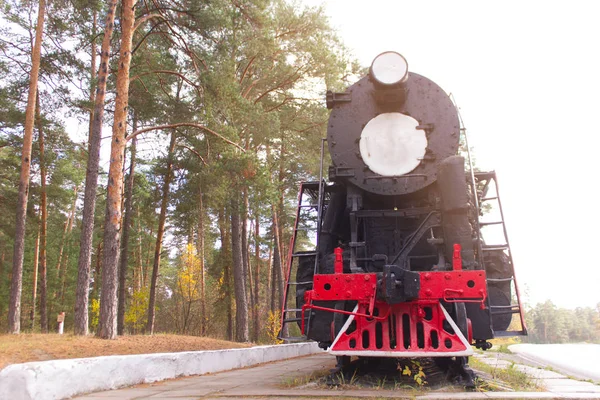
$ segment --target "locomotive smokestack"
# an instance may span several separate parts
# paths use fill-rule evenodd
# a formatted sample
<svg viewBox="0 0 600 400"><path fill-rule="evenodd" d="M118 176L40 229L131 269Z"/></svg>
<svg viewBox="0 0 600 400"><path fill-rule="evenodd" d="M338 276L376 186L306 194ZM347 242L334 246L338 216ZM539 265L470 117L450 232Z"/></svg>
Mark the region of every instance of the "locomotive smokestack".
<svg viewBox="0 0 600 400"><path fill-rule="evenodd" d="M391 107L390 111L400 106L405 102L407 94L405 85L409 77L408 64L405 58L397 52L389 51L378 55L373 61L369 71L369 79L373 82L374 90L372 94L374 99L377 104L386 109Z"/></svg>
<svg viewBox="0 0 600 400"><path fill-rule="evenodd" d="M405 58L399 53L391 51L387 51L378 55L373 61L370 68L369 75L378 87L387 88L400 85L407 81L408 77L408 64Z"/></svg>

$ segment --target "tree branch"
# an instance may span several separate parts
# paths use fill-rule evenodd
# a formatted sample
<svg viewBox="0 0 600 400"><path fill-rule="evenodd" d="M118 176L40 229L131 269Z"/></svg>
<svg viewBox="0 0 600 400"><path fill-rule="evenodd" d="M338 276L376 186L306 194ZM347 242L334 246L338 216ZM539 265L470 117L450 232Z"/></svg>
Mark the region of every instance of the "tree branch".
<svg viewBox="0 0 600 400"><path fill-rule="evenodd" d="M171 32L171 34L178 39L181 43L179 44L190 57L196 71L200 74L200 71L195 60L196 59L200 61L203 66L205 71L208 71L208 66L205 61L198 57L196 53L190 49L187 42L173 27L166 17L167 22L167 26ZM156 0L152 0L159 13L162 15L161 9L157 3Z"/></svg>
<svg viewBox="0 0 600 400"><path fill-rule="evenodd" d="M283 101L280 103L272 107L265 111L267 113L271 112L278 109L278 108L282 106L286 103L291 100L293 100L293 98L289 97L285 97Z"/></svg>
<svg viewBox="0 0 600 400"><path fill-rule="evenodd" d="M155 28L157 28L160 24L165 23L168 21L166 20L163 19L163 20L157 23L150 28L150 29L144 36L135 46L132 51L132 54L134 54L140 45L152 34L156 33L157 32L153 32ZM161 34L161 32L158 32L158 34Z"/></svg>
<svg viewBox="0 0 600 400"><path fill-rule="evenodd" d="M138 135L149 131L165 129L170 129L179 127L183 126L194 127L201 129L203 131L219 138L225 142L232 145L237 148L243 152L245 152L244 148L238 144L226 138L225 137L201 124L188 122L178 123L173 124L161 125L140 129L132 133L126 137L126 140L129 140Z"/></svg>
<svg viewBox="0 0 600 400"><path fill-rule="evenodd" d="M167 20L162 15L158 14L150 14L148 15L147 15L138 19L138 20L135 24L133 29L134 33L143 23L152 18L161 18Z"/></svg>
<svg viewBox="0 0 600 400"><path fill-rule="evenodd" d="M269 89L260 95L254 102L254 104L258 103L260 100L268 94L272 92L280 89L286 86L286 85L290 85L302 78L303 71L303 66L301 66L293 72L289 77L289 79L285 80L276 86L270 89Z"/></svg>
<svg viewBox="0 0 600 400"><path fill-rule="evenodd" d="M241 76L239 80L240 85L241 84L245 78L246 74L256 58L256 56L255 56L251 58L251 59L248 63Z"/></svg>
<svg viewBox="0 0 600 400"><path fill-rule="evenodd" d="M130 81L132 82L138 79L143 76L151 74L168 74L177 76L184 81L194 88L199 95L203 95L202 94L198 86L191 81L182 74L175 71L167 70L153 70L155 71L150 71L139 74L131 78Z"/></svg>
<svg viewBox="0 0 600 400"><path fill-rule="evenodd" d="M200 159L204 165L208 165L204 158L195 150L188 146L184 144L180 144L177 146L181 147L186 148Z"/></svg>
<svg viewBox="0 0 600 400"><path fill-rule="evenodd" d="M285 81L281 83L275 87L269 89L259 96L254 102L255 105L257 103L268 94L272 92L282 88L293 83L302 77L301 76L300 74L299 74L294 77L293 77L289 80Z"/></svg>

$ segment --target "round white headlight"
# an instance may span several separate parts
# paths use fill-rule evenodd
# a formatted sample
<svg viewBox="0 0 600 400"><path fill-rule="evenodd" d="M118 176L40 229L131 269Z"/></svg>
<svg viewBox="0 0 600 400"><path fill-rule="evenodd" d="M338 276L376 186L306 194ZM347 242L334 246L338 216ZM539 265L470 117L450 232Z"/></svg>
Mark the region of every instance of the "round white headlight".
<svg viewBox="0 0 600 400"><path fill-rule="evenodd" d="M371 66L370 71L371 77L383 85L394 85L406 81L408 74L408 64L405 58L397 52L388 51L380 54L375 58Z"/></svg>
<svg viewBox="0 0 600 400"><path fill-rule="evenodd" d="M362 131L359 144L360 153L364 163L374 172L382 176L401 176L410 172L418 166L426 153L427 139L424 130L417 129L418 121L411 117L399 112L381 114L370 120Z"/></svg>

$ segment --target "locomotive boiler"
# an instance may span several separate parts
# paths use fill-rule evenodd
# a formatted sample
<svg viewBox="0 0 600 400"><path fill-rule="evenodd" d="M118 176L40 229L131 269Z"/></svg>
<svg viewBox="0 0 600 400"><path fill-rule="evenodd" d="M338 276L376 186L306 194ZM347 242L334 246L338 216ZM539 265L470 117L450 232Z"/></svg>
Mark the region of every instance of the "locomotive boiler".
<svg viewBox="0 0 600 400"><path fill-rule="evenodd" d="M457 109L450 97L433 81L409 70L405 58L397 52L384 52L375 58L367 75L341 93L328 92L326 100L330 113L326 141L332 163L325 181L323 172L324 144L321 153L321 178L315 182L303 182L300 186L296 222L287 263L287 277L280 337L286 341L312 339L343 363L353 357L442 357L464 365L474 346L484 349L490 348L489 338L526 334L501 206L495 172L476 172L460 153L462 130ZM500 243L493 243L483 234L486 227L501 228ZM499 213L495 221L485 220L484 211L490 202ZM515 314L521 317L515 329L509 327Z"/></svg>

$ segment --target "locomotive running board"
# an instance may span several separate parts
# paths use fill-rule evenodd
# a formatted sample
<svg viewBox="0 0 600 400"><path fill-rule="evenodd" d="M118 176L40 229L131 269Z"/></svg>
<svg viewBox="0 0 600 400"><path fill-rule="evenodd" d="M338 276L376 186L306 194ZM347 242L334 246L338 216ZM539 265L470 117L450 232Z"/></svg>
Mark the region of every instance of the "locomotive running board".
<svg viewBox="0 0 600 400"><path fill-rule="evenodd" d="M438 350L431 351L425 350L416 351L409 349L402 348L402 346L398 346L398 349L390 350L383 350L347 349L341 348L340 344L343 336L348 336L346 332L354 320L359 308L358 303L354 308L353 313L347 320L331 345L327 350L328 353L338 356L360 356L383 357L392 357L396 358L409 357L457 357L470 356L474 354L473 350L468 341L462 333L455 322L450 316L443 306L438 302L438 310L441 309L445 320L448 321L454 332L453 342L459 345L458 350L452 351L444 351L440 345Z"/></svg>

